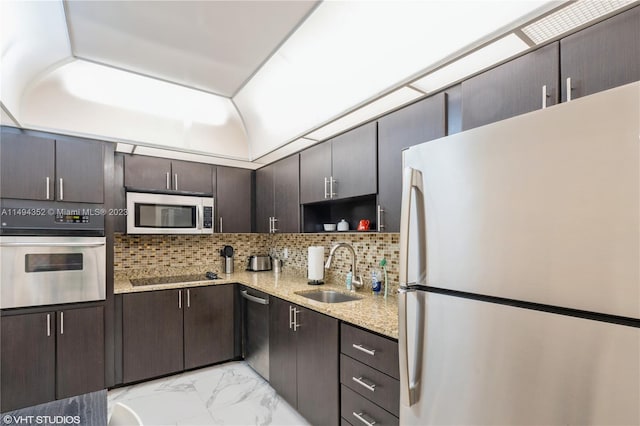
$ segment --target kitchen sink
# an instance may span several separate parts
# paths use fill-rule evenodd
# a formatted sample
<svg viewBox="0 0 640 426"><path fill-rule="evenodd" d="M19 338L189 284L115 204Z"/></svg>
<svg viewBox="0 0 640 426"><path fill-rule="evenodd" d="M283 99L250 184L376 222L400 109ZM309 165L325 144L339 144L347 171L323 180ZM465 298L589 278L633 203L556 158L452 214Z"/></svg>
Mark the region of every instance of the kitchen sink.
<svg viewBox="0 0 640 426"><path fill-rule="evenodd" d="M342 293L337 291L331 290L312 290L310 291L299 291L294 293L296 294L314 300L326 303L338 303L359 300L363 297Z"/></svg>

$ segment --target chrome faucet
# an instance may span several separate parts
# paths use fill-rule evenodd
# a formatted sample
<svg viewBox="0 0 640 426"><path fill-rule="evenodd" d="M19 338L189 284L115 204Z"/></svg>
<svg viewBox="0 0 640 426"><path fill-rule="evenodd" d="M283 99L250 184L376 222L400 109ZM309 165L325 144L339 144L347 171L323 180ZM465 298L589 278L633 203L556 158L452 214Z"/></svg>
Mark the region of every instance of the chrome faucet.
<svg viewBox="0 0 640 426"><path fill-rule="evenodd" d="M358 275L356 267L357 261L357 257L354 248L350 244L342 242L334 245L331 249L327 260L325 264L325 269L329 269L331 265L333 256L335 252L338 248L343 247L347 249L351 253L352 259L352 264L351 268L352 274L352 284L355 288L359 288L363 287L364 283L361 276Z"/></svg>

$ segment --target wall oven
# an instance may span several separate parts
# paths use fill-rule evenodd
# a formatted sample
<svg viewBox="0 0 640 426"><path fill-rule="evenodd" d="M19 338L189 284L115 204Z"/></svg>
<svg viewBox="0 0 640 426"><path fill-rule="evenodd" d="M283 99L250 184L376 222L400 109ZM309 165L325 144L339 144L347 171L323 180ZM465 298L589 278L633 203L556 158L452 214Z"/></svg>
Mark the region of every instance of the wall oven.
<svg viewBox="0 0 640 426"><path fill-rule="evenodd" d="M213 234L213 217L214 199L210 197L203 197L150 193L127 192L127 234Z"/></svg>
<svg viewBox="0 0 640 426"><path fill-rule="evenodd" d="M106 244L105 237L0 236L0 309L44 305L102 300L106 298Z"/></svg>
<svg viewBox="0 0 640 426"><path fill-rule="evenodd" d="M100 204L87 204L24 200L2 199L0 205L0 309L105 300L106 296L106 242L104 230L104 206Z"/></svg>

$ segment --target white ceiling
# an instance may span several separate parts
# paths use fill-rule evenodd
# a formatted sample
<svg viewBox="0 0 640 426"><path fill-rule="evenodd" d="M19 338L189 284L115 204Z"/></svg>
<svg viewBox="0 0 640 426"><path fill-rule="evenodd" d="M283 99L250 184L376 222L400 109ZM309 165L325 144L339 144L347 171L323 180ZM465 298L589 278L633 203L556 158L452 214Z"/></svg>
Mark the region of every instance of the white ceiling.
<svg viewBox="0 0 640 426"><path fill-rule="evenodd" d="M314 8L317 1L302 0L290 1L65 1L64 5L73 55L78 58L89 60L228 97L232 97L260 66Z"/></svg>
<svg viewBox="0 0 640 426"><path fill-rule="evenodd" d="M533 45L521 31L542 16L553 20L566 9L589 7L593 0L567 1L563 0L337 1L162 1L0 0L1 86L2 124L16 122L17 126L99 138L139 147L136 152L159 156L188 155L190 159L253 168L269 163L401 106L529 49ZM638 1L609 1L603 14ZM554 38L576 25L554 27ZM578 26L599 17L584 16Z"/></svg>

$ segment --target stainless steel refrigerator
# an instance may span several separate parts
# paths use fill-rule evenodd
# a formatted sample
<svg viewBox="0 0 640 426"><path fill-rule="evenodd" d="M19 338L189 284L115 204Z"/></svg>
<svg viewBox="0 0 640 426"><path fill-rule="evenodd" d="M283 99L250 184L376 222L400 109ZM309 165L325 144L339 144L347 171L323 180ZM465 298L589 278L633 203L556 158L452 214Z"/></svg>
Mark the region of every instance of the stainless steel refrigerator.
<svg viewBox="0 0 640 426"><path fill-rule="evenodd" d="M401 425L640 425L640 83L635 83L412 147L404 152L403 198L400 243L399 337L401 390Z"/></svg>

